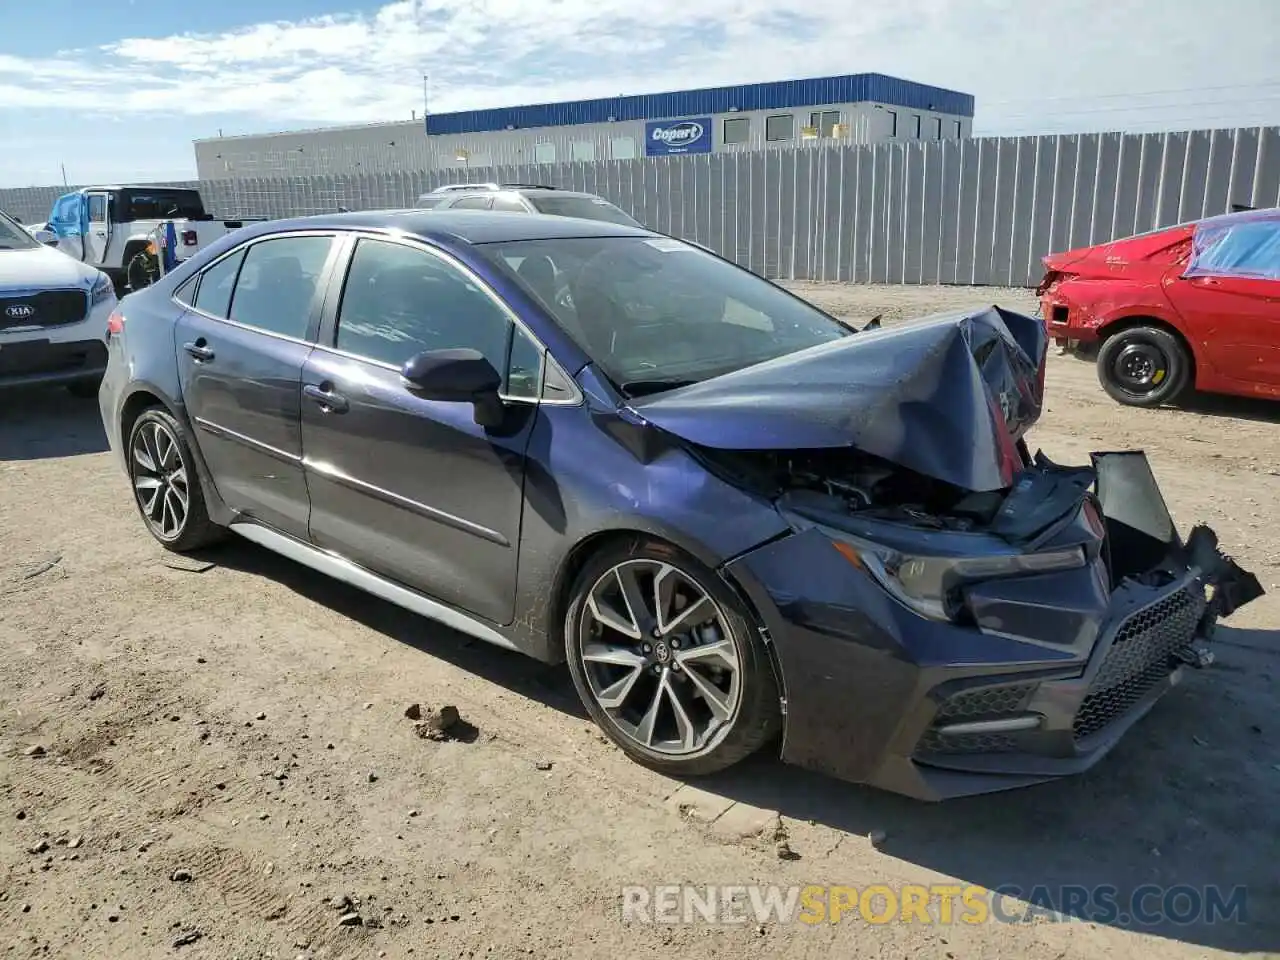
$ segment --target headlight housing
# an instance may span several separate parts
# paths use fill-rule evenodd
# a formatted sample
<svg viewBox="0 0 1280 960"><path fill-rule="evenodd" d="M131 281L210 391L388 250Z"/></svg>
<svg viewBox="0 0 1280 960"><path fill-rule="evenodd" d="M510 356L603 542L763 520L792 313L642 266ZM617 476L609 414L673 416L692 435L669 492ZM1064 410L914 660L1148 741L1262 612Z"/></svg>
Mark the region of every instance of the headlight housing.
<svg viewBox="0 0 1280 960"><path fill-rule="evenodd" d="M106 273L99 271L98 277L94 282L90 292L91 307L115 298L115 293L113 281Z"/></svg>
<svg viewBox="0 0 1280 960"><path fill-rule="evenodd" d="M831 539L838 552L856 566L864 570L894 597L915 612L930 619L946 621L955 619L960 609L960 589L967 584L1002 578L1081 568L1088 562L1081 546L1035 553L992 554L979 556L942 556L910 555L875 543L841 534Z"/></svg>

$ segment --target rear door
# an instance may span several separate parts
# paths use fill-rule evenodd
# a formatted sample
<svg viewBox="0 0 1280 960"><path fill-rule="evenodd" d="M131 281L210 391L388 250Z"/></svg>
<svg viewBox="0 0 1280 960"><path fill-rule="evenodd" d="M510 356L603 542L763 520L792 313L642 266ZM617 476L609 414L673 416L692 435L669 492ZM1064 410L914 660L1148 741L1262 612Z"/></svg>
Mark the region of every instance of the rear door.
<svg viewBox="0 0 1280 960"><path fill-rule="evenodd" d="M203 270L192 306L177 327L177 355L184 399L212 479L224 501L236 511L300 538L306 537L309 504L302 466L300 383L302 365L311 351L321 305L327 266L334 244L333 233L303 233L267 237L238 248Z"/></svg>
<svg viewBox="0 0 1280 960"><path fill-rule="evenodd" d="M1165 287L1167 294L1188 325L1189 334L1200 343L1217 373L1239 382L1269 388L1280 387L1280 220L1255 220L1233 225L1208 249L1198 250L1189 264L1180 265L1166 276Z"/></svg>
<svg viewBox="0 0 1280 960"><path fill-rule="evenodd" d="M513 315L485 285L456 261L420 244L362 236L356 244L338 304L303 372L303 441L312 509L310 531L313 542L376 572L499 625L511 621L514 604L526 450L533 429L542 364L542 349L513 319ZM477 426L472 403L428 401L407 389L399 373L404 362L424 350L462 347L480 350L506 378L507 419L499 428Z"/></svg>
<svg viewBox="0 0 1280 960"><path fill-rule="evenodd" d="M112 227L110 215L111 195L106 192L92 192L85 195L87 200L89 225L88 234L85 239L85 262L96 266L100 266L107 263L107 252L111 239Z"/></svg>

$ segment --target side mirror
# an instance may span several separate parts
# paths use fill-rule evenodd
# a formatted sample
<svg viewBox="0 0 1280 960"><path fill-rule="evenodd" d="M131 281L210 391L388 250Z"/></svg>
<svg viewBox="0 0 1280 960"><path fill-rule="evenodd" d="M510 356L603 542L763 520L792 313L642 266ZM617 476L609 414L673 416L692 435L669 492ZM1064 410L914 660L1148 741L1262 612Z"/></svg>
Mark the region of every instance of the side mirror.
<svg viewBox="0 0 1280 960"><path fill-rule="evenodd" d="M502 377L489 360L476 350L468 348L457 348L422 352L409 359L402 368L401 377L407 389L425 399L448 402L471 402L475 408L475 423L487 427L497 426L501 423L504 407L498 393L502 383Z"/></svg>
<svg viewBox="0 0 1280 960"><path fill-rule="evenodd" d="M47 246L56 247L58 243L58 238L56 234L46 229L35 230L33 236L36 241Z"/></svg>

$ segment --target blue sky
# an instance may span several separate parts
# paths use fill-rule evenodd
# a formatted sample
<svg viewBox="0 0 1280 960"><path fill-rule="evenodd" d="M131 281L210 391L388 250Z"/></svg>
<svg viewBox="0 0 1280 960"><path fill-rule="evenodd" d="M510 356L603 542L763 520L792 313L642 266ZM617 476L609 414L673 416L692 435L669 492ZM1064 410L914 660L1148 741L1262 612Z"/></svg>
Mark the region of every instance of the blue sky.
<svg viewBox="0 0 1280 960"><path fill-rule="evenodd" d="M977 99L976 133L1008 134L1111 129L1141 130L1280 123L1280 0L1054 0L642 0L397 0L359 3L348 0L227 0L164 4L147 0L0 0L0 187L56 183L63 163L72 182L194 177L193 138L420 116L423 73L431 75L431 110L438 111L838 73L878 71L973 93Z"/></svg>

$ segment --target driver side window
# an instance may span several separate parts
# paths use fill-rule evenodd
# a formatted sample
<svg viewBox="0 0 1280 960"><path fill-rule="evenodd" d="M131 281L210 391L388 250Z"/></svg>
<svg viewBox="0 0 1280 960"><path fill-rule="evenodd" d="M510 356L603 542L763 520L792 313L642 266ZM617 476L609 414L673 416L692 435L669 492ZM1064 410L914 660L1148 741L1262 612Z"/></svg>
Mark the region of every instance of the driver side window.
<svg viewBox="0 0 1280 960"><path fill-rule="evenodd" d="M414 355L431 349L470 348L481 352L499 372L506 370L509 341L514 324L493 298L467 275L442 258L414 246L362 238L358 242L349 267L338 313L335 347L343 352L399 368Z"/></svg>

